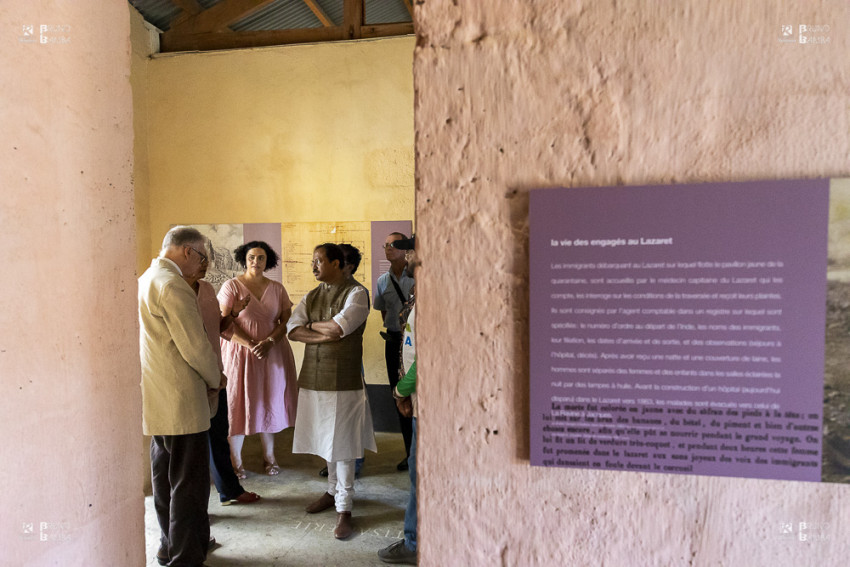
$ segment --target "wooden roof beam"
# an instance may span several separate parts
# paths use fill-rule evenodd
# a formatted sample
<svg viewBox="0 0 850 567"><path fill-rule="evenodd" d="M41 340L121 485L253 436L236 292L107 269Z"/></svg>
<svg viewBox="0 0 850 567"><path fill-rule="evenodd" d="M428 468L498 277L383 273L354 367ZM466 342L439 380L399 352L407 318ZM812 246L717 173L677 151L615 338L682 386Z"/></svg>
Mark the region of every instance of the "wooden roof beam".
<svg viewBox="0 0 850 567"><path fill-rule="evenodd" d="M403 22L399 23L379 24L367 25L361 26L361 38L371 38L390 37L395 36L411 35L415 33L413 22Z"/></svg>
<svg viewBox="0 0 850 567"><path fill-rule="evenodd" d="M201 12L202 8L197 0L173 0L174 2L182 11L173 18L169 23L169 29L180 26L184 22Z"/></svg>
<svg viewBox="0 0 850 567"><path fill-rule="evenodd" d="M172 0L178 7L182 9L185 14L192 16L196 15L202 11L202 8L197 0Z"/></svg>
<svg viewBox="0 0 850 567"><path fill-rule="evenodd" d="M176 21L170 30L162 35L171 34L178 35L211 32L220 32L227 31L229 25L246 17L270 4L276 0L225 0L182 21Z"/></svg>
<svg viewBox="0 0 850 567"><path fill-rule="evenodd" d="M331 19L327 15L318 3L314 0L302 0L307 6L325 27L331 27L335 25Z"/></svg>
<svg viewBox="0 0 850 567"><path fill-rule="evenodd" d="M364 6L365 0L344 0L344 18L343 27L346 31L346 35L345 39L361 39L361 28L364 23Z"/></svg>
<svg viewBox="0 0 850 567"><path fill-rule="evenodd" d="M196 51L208 51L226 49L250 48L255 47L348 40L350 29L340 26L304 29L272 30L232 32L207 32L195 34L170 35L166 33L161 35L161 52ZM413 23L364 25L359 28L362 38L390 37L415 33Z"/></svg>

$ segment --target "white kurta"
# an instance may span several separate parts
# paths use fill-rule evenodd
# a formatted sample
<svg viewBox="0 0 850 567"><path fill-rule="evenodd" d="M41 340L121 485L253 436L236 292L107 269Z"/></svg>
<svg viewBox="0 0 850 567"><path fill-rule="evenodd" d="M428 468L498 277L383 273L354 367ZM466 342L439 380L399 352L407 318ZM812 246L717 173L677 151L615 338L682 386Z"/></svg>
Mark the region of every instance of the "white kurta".
<svg viewBox="0 0 850 567"><path fill-rule="evenodd" d="M363 389L346 391L316 391L300 387L292 453L306 453L316 455L329 462L349 460L362 457L365 449L377 452L371 415L364 383ZM364 323L369 312L369 305L365 288L356 286L347 296L342 310L332 318L340 326L345 337ZM308 321L305 295L295 308L287 324L287 333L300 326L304 326Z"/></svg>

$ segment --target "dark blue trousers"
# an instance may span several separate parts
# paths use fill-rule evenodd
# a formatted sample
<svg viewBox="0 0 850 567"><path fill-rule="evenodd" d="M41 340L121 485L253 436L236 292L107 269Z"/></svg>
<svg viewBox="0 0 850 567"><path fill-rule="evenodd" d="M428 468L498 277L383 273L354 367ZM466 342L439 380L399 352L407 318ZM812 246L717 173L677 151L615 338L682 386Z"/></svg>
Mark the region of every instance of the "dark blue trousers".
<svg viewBox="0 0 850 567"><path fill-rule="evenodd" d="M219 393L218 413L211 418L209 433L209 457L210 469L216 489L219 494L220 501L224 502L235 499L245 492L233 470L230 455L230 447L228 441L229 427L226 390L222 389Z"/></svg>

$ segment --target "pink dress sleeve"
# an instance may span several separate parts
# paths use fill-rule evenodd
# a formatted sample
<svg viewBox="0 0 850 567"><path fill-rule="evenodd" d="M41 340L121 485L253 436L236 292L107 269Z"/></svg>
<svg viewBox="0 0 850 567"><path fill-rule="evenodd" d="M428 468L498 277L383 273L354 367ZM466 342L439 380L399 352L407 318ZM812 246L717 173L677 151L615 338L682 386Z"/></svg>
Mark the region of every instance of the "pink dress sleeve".
<svg viewBox="0 0 850 567"><path fill-rule="evenodd" d="M232 307L234 299L238 293L237 286L234 280L231 279L223 284L217 296L218 301L220 305L225 305L229 307ZM222 332L221 335L224 339L230 340L233 334L232 324L231 327Z"/></svg>
<svg viewBox="0 0 850 567"><path fill-rule="evenodd" d="M234 299L236 295L236 286L235 281L231 279L224 283L221 288L217 296L219 303L231 307Z"/></svg>
<svg viewBox="0 0 850 567"><path fill-rule="evenodd" d="M280 296L279 300L281 312L282 312L293 307L293 303L292 303L284 286L281 283L280 290Z"/></svg>

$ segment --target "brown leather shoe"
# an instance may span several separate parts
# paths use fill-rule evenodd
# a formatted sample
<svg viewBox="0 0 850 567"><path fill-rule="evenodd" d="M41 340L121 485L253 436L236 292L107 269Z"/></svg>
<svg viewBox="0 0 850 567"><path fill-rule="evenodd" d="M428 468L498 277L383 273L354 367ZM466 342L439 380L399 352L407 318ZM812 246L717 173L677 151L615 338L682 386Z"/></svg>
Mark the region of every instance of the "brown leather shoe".
<svg viewBox="0 0 850 567"><path fill-rule="evenodd" d="M233 499L228 499L221 502L221 506L228 506L234 504L248 504L260 501L261 497L257 494L253 492L246 492Z"/></svg>
<svg viewBox="0 0 850 567"><path fill-rule="evenodd" d="M326 492L315 501L306 507L306 512L312 514L318 513L326 510L334 506L335 500L333 496Z"/></svg>
<svg viewBox="0 0 850 567"><path fill-rule="evenodd" d="M334 530L334 537L341 540L349 537L353 534L353 529L351 516L351 512L338 512L336 526Z"/></svg>

